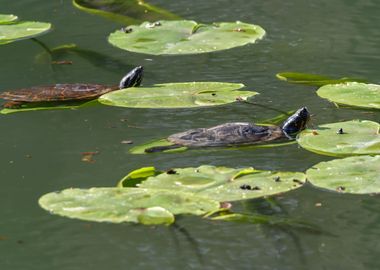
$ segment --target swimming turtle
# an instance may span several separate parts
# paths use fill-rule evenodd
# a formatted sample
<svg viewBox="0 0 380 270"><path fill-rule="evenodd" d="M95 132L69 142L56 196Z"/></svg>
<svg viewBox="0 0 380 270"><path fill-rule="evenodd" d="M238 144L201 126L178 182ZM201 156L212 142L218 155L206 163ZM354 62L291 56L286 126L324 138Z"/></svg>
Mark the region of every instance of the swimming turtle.
<svg viewBox="0 0 380 270"><path fill-rule="evenodd" d="M244 122L227 123L209 128L201 128L193 129L183 132L171 135L167 139L173 145L162 146L158 146L145 149L146 153L158 152L182 147L193 148L227 146L234 146L249 145L275 141L281 139L294 139L296 134L305 128L307 123L310 119L310 114L306 107L303 107L298 110L279 126L265 126Z"/></svg>
<svg viewBox="0 0 380 270"><path fill-rule="evenodd" d="M49 102L71 101L80 100L87 100L94 99L106 93L117 90L130 87L139 86L141 83L143 75L143 66L138 66L130 71L123 77L118 85L109 86L98 84L87 84L83 83L71 84L59 84L44 86L40 86L9 91L0 93L0 98L10 100L3 105L4 108L17 108L26 103Z"/></svg>

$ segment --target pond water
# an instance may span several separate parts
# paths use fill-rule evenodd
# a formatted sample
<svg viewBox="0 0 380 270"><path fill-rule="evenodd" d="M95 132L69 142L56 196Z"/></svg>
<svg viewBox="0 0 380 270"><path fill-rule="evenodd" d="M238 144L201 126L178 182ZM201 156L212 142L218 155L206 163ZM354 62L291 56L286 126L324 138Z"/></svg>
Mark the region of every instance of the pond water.
<svg viewBox="0 0 380 270"><path fill-rule="evenodd" d="M190 128L216 125L227 121L257 121L276 116L276 109L289 111L306 105L313 114L313 125L352 119L380 120L380 113L339 108L317 96L313 87L287 84L276 79L275 73L290 71L366 78L373 83L379 83L380 56L379 51L380 31L379 2L374 0L269 1L217 0L170 1L156 0L152 2L185 18L203 22L240 20L261 25L267 32L266 38L256 44L213 53L187 56L153 56L131 53L116 48L107 43L106 36L121 25L97 16L87 14L75 9L69 0L46 1L40 0L8 1L0 0L0 13L12 13L24 20L48 21L54 24L54 31L37 39L50 48L70 43L98 53L89 55L70 54L61 59L73 61L73 65L50 65L51 60L42 46L28 39L0 47L0 90L63 82L117 83L120 77L134 66L143 65L146 71L143 85L168 82L199 81L243 82L250 89L261 93L254 101L271 108L238 104L212 108L171 110L130 109L102 106L73 110L44 111L12 114L0 117L1 134L0 147L1 181L0 198L0 269L82 269L349 269L379 269L380 201L378 196L349 196L324 191L308 186L276 197L274 206L263 200L255 200L236 205L236 209L305 221L323 229L319 233L288 227L208 221L195 217L180 217L174 227L151 227L127 224L122 225L91 223L54 216L39 208L37 199L45 193L71 187L113 186L128 172L139 167L153 165L159 168L197 166L206 164L236 167L253 166L258 169L304 171L314 164L332 159L306 151L294 145L276 148L249 150L188 151L184 153L148 155L132 155L127 152L132 146ZM99 151L94 163L81 162L81 152ZM120 144L124 140L133 140L133 145Z"/></svg>

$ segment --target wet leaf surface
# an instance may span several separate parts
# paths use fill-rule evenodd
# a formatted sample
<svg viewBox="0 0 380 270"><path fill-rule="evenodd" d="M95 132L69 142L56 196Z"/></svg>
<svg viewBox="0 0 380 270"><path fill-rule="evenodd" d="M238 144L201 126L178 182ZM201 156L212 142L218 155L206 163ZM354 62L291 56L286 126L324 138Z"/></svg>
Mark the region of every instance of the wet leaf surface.
<svg viewBox="0 0 380 270"><path fill-rule="evenodd" d="M380 193L380 155L375 156L362 156L350 157L342 159L336 159L331 161L318 163L311 168L306 172L308 180L315 186L334 191L344 193L365 194Z"/></svg>
<svg viewBox="0 0 380 270"><path fill-rule="evenodd" d="M313 130L308 129L300 133L297 140L301 147L305 148L307 150L320 154L332 156L366 155L369 154L380 154L380 132L379 134L380 125L375 122L364 120L351 120L353 121L340 122L321 125L317 128Z"/></svg>
<svg viewBox="0 0 380 270"><path fill-rule="evenodd" d="M74 6L81 10L95 15L99 15L108 19L121 23L128 24L137 23L148 20L154 20L164 19L169 20L180 19L180 17L164 9L149 4L142 0L99 0L95 1L91 0L73 0Z"/></svg>
<svg viewBox="0 0 380 270"><path fill-rule="evenodd" d="M98 99L100 103L107 105L114 106L137 108L187 108L222 105L235 102L238 97L244 99L259 94L256 92L238 90L245 85L236 83L208 82L189 82L187 83L174 83L158 84L151 87L135 87L114 91L103 95Z"/></svg>
<svg viewBox="0 0 380 270"><path fill-rule="evenodd" d="M39 35L43 34L47 32L52 28L50 23L27 21L17 21L17 17L13 15L0 14L0 45L23 39L35 37Z"/></svg>
<svg viewBox="0 0 380 270"><path fill-rule="evenodd" d="M305 180L305 174L298 172L280 172L262 171L251 168L234 169L232 168L203 165L197 168L174 168L175 173L161 173L156 176L147 177L139 186L143 188L162 188L172 190L189 192L221 202L249 199L263 197L289 191L301 187ZM120 186L129 184L127 179L119 184ZM252 187L251 188L241 189L243 185ZM279 177L282 181L276 181Z"/></svg>
<svg viewBox="0 0 380 270"><path fill-rule="evenodd" d="M317 93L320 97L325 98L335 103L345 105L371 109L380 109L380 85L374 84L369 84L361 83L352 82L348 83L331 85L326 85L318 89Z"/></svg>
<svg viewBox="0 0 380 270"><path fill-rule="evenodd" d="M350 78L346 77L335 79L328 76L312 74L301 73L291 72L282 72L284 73L280 73L276 74L276 77L281 80L296 84L301 84L315 86L321 86L329 84L338 84L348 82L358 82L358 81L362 82L364 80L357 78Z"/></svg>
<svg viewBox="0 0 380 270"><path fill-rule="evenodd" d="M140 223L148 225L155 224L170 224L174 222L174 215L181 214L186 214L201 215L207 212L219 209L219 202L189 193L175 191L155 189L129 188L92 188L90 189L67 189L60 192L48 193L41 197L39 201L40 206L51 213L72 218L90 221L119 223L124 222L129 222Z"/></svg>
<svg viewBox="0 0 380 270"><path fill-rule="evenodd" d="M179 21L167 21L162 20L155 22L145 22L140 25L131 25L124 29L118 30L110 35L108 39L110 43L119 48L133 52L157 55L166 54L196 54L223 50L254 43L265 35L265 30L256 25L239 22L216 23L208 25L206 24L199 24L194 21L185 20Z"/></svg>

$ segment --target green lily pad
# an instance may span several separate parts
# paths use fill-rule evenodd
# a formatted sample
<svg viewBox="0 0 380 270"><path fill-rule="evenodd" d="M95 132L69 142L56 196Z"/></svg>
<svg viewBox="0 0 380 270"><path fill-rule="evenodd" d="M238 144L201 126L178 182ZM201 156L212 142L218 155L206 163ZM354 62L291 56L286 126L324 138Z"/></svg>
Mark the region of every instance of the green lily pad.
<svg viewBox="0 0 380 270"><path fill-rule="evenodd" d="M18 18L18 17L12 14L0 14L0 24L6 24L11 23L17 20Z"/></svg>
<svg viewBox="0 0 380 270"><path fill-rule="evenodd" d="M298 172L280 172L262 171L251 168L246 168L238 169L223 167L218 167L205 165L197 168L176 168L164 173L148 177L138 187L152 189L161 188L176 191L191 192L197 195L221 202L228 201L233 201L263 197L285 192L298 188L305 182L305 174ZM118 184L122 186L128 185L128 179Z"/></svg>
<svg viewBox="0 0 380 270"><path fill-rule="evenodd" d="M351 121L341 122L321 125L316 129L312 130L308 129L300 133L297 140L301 147L313 152L320 154L332 156L366 155L376 154L380 154L380 125L375 122L364 120L355 120ZM339 134L339 129L342 129L343 134Z"/></svg>
<svg viewBox="0 0 380 270"><path fill-rule="evenodd" d="M71 109L79 109L81 108L94 106L98 104L97 100L93 100L89 101L83 101L63 102L65 103L59 102L48 102L28 103L22 104L21 107L17 108L3 108L0 110L0 114L8 114L20 112L38 111L43 110L50 110Z"/></svg>
<svg viewBox="0 0 380 270"><path fill-rule="evenodd" d="M363 194L380 193L380 155L376 156L359 156L333 160L326 162L322 162L315 165L306 172L308 180L315 186L334 191L345 193Z"/></svg>
<svg viewBox="0 0 380 270"><path fill-rule="evenodd" d="M320 97L325 98L335 103L340 104L359 107L363 108L376 109L380 109L380 85L374 84L369 84L353 82L349 82L349 83L329 85L326 85L318 89L317 93Z"/></svg>
<svg viewBox="0 0 380 270"><path fill-rule="evenodd" d="M329 84L336 84L348 82L360 82L364 81L362 79L354 78L342 77L344 78L335 79L328 76L312 74L301 73L289 72L282 72L284 73L280 73L276 74L276 77L281 80L291 83L308 85L317 86L321 86Z"/></svg>
<svg viewBox="0 0 380 270"><path fill-rule="evenodd" d="M207 151L219 149L225 149L232 150L243 149L247 150L249 149L264 148L268 148L285 146L297 143L293 140L291 141L273 143L269 143L253 145L232 146L226 147L215 147L193 148L189 148L185 146L181 147L175 148L159 151L159 153L174 153L186 151L191 149L195 149L199 151ZM156 147L170 146L174 144L166 139L160 139L132 147L129 152L133 154L153 154L150 152L146 152L146 150L151 148Z"/></svg>
<svg viewBox="0 0 380 270"><path fill-rule="evenodd" d="M147 154L145 151L145 150L153 147L162 146L169 146L174 144L166 139L159 139L154 141L153 141L139 145L132 147L129 151L130 153L135 154ZM188 150L188 148L186 147L179 147L181 148L170 149L162 151L164 153L173 153L180 152Z"/></svg>
<svg viewBox="0 0 380 270"><path fill-rule="evenodd" d="M153 176L155 176L161 173L163 173L162 172L155 169L155 167L144 167L133 171L126 176L119 182L118 187L136 187L136 185L140 183L148 177ZM124 182L125 186L122 186Z"/></svg>
<svg viewBox="0 0 380 270"><path fill-rule="evenodd" d="M175 191L155 189L153 190L138 188L92 188L90 189L67 189L60 192L49 193L42 196L39 200L40 206L51 213L72 218L91 221L119 223L124 222L130 222L146 224L169 224L174 222L174 215L179 214L186 214L201 215L207 212L216 210L220 207L218 202L189 193Z"/></svg>
<svg viewBox="0 0 380 270"><path fill-rule="evenodd" d="M189 82L187 83L175 83L157 84L151 87L134 87L111 92L103 95L98 99L100 103L107 105L114 106L140 108L185 108L220 105L234 102L238 99L246 99L259 93L251 91L245 91L237 90L244 86L243 84L233 83L207 82Z"/></svg>
<svg viewBox="0 0 380 270"><path fill-rule="evenodd" d="M13 15L0 15L0 44L4 44L23 39L30 38L43 34L47 32L52 28L50 23L37 22L21 21L14 21L18 18Z"/></svg>
<svg viewBox="0 0 380 270"><path fill-rule="evenodd" d="M194 21L185 20L179 21L167 21L161 20L155 23L145 22L140 25L131 25L125 30L118 30L110 35L108 39L111 44L124 50L141 53L157 55L167 54L194 54L210 52L228 49L245 45L250 43L254 43L265 35L265 30L259 26L240 22L216 23L211 25L199 24Z"/></svg>
<svg viewBox="0 0 380 270"><path fill-rule="evenodd" d="M156 21L154 20L164 19L171 20L180 19L180 17L164 9L146 3L142 0L99 0L95 1L91 0L73 0L73 5L79 9L94 15L99 15L111 20L121 23L128 24L139 23L143 21L149 20Z"/></svg>

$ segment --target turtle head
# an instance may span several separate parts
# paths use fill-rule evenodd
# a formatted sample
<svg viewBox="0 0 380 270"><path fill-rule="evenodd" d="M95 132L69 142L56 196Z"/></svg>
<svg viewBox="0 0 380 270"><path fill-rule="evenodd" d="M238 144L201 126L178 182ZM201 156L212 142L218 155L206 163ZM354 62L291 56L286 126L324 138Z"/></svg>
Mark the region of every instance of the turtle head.
<svg viewBox="0 0 380 270"><path fill-rule="evenodd" d="M289 137L294 137L294 135L306 128L306 125L310 119L310 114L306 107L303 107L298 110L283 123L282 128L283 132Z"/></svg>
<svg viewBox="0 0 380 270"><path fill-rule="evenodd" d="M119 89L122 89L132 87L136 87L140 85L143 77L143 67L141 66L139 66L133 69L124 76L121 80L119 84Z"/></svg>

